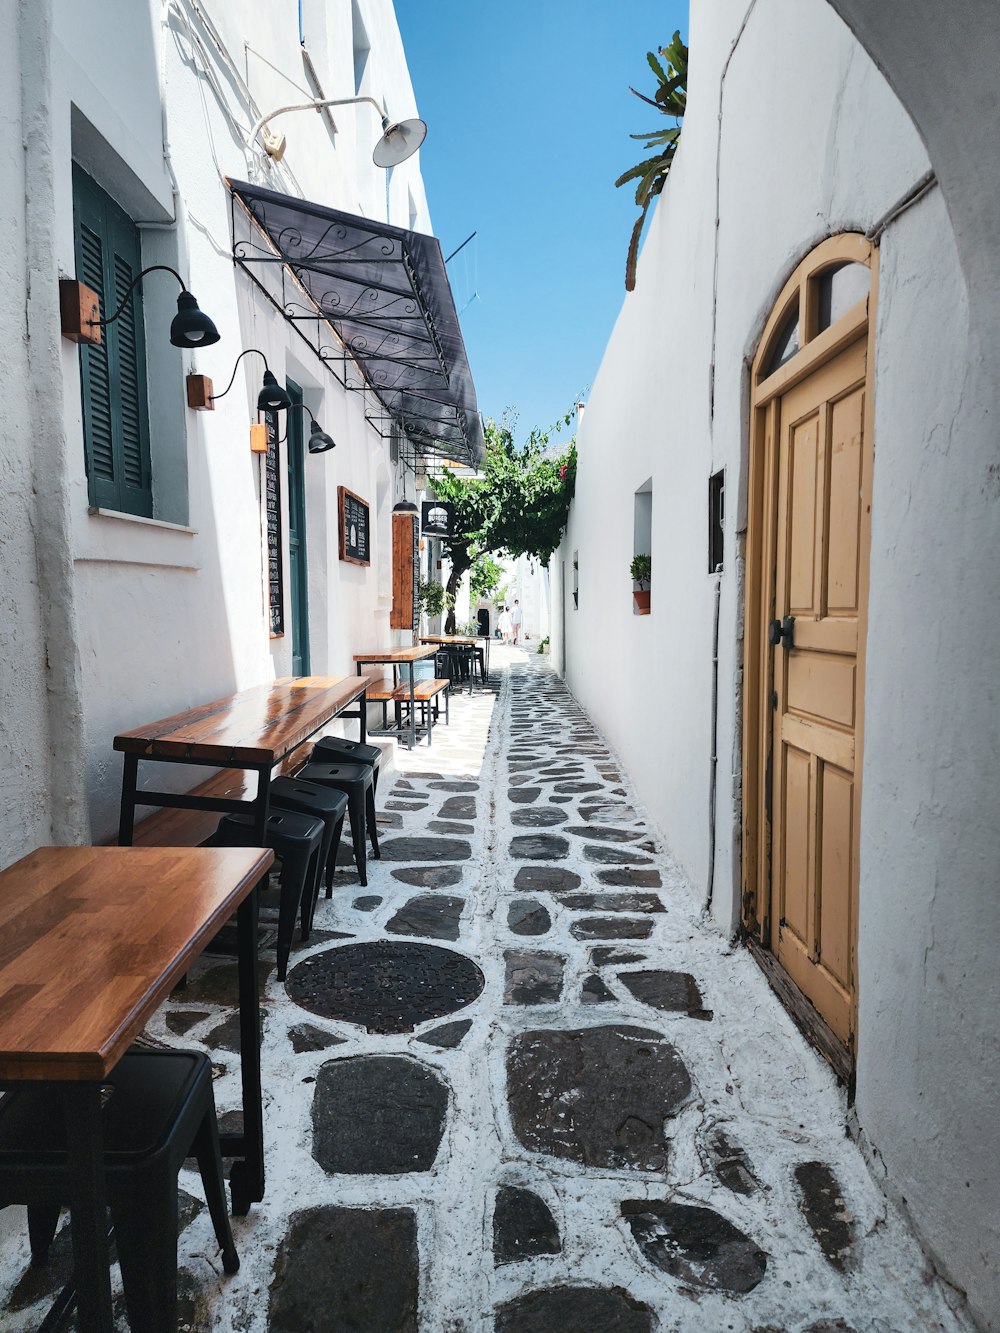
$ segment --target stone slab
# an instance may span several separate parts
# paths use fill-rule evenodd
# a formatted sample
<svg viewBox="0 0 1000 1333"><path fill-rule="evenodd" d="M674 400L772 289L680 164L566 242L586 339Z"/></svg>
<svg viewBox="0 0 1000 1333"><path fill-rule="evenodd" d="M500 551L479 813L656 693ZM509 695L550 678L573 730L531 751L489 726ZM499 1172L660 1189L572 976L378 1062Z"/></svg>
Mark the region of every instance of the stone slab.
<svg viewBox="0 0 1000 1333"><path fill-rule="evenodd" d="M598 939L645 939L652 933L653 922L647 918L609 917L588 917L572 922L570 929L571 933L575 938L583 940Z"/></svg>
<svg viewBox="0 0 1000 1333"><path fill-rule="evenodd" d="M494 1261L498 1266L545 1254L557 1254L562 1251L558 1227L548 1207L536 1193L522 1187L500 1186L497 1191L493 1219L493 1243Z"/></svg>
<svg viewBox="0 0 1000 1333"><path fill-rule="evenodd" d="M278 1253L269 1297L268 1333L318 1333L336 1328L344 1333L392 1329L392 1333L418 1333L419 1269L416 1217L410 1209L365 1209L322 1206L293 1213Z"/></svg>
<svg viewBox="0 0 1000 1333"><path fill-rule="evenodd" d="M678 1052L656 1032L631 1025L608 1025L571 1030L531 1030L514 1037L507 1055L507 1092L515 1135L525 1148L599 1168L665 1171L669 1160L665 1124L681 1108L691 1091L690 1077Z"/></svg>
<svg viewBox="0 0 1000 1333"><path fill-rule="evenodd" d="M519 835L512 838L510 845L510 855L516 859L541 860L558 860L567 856L569 849L569 842L560 835L544 834Z"/></svg>
<svg viewBox="0 0 1000 1333"><path fill-rule="evenodd" d="M765 1275L768 1256L749 1237L721 1215L709 1208L664 1201L623 1201L621 1210L644 1257L655 1266L682 1282L696 1288L742 1295L754 1289Z"/></svg>
<svg viewBox="0 0 1000 1333"><path fill-rule="evenodd" d="M653 914L665 911L662 900L654 893L624 893L575 893L563 895L560 899L562 905L571 910L609 912L636 912Z"/></svg>
<svg viewBox="0 0 1000 1333"><path fill-rule="evenodd" d="M705 1007L698 984L690 973L664 970L646 970L637 972L620 973L619 978L633 995L643 1003L664 1011L685 1013L690 1017L705 1020L712 1020L713 1012Z"/></svg>
<svg viewBox="0 0 1000 1333"><path fill-rule="evenodd" d="M345 1043L345 1039L328 1032L314 1024L306 1023L291 1026L288 1030L288 1036L295 1053L313 1052L330 1048Z"/></svg>
<svg viewBox="0 0 1000 1333"><path fill-rule="evenodd" d="M510 817L511 824L516 827L523 827L540 828L551 827L565 823L568 817L565 811L557 807L541 806L539 807L513 811Z"/></svg>
<svg viewBox="0 0 1000 1333"><path fill-rule="evenodd" d="M662 886L661 873L656 869L647 869L630 866L623 866L619 868L602 870L597 872L597 878L599 882L610 887L658 888Z"/></svg>
<svg viewBox="0 0 1000 1333"><path fill-rule="evenodd" d="M446 865L428 865L391 870L391 875L397 880L417 887L430 888L442 888L451 886L460 882L463 872L462 867Z"/></svg>
<svg viewBox="0 0 1000 1333"><path fill-rule="evenodd" d="M398 910L386 924L386 930L394 934L457 940L460 932L460 918L465 905L465 898L442 894L429 894L412 898Z"/></svg>
<svg viewBox="0 0 1000 1333"><path fill-rule="evenodd" d="M560 867L540 866L525 866L518 869L514 881L514 889L523 892L538 892L547 891L557 893L567 892L579 888L582 882L581 878L577 873Z"/></svg>
<svg viewBox="0 0 1000 1333"><path fill-rule="evenodd" d="M440 1025L426 1033L419 1036L415 1040L440 1049L453 1049L459 1045L472 1026L472 1020L464 1019Z"/></svg>
<svg viewBox="0 0 1000 1333"><path fill-rule="evenodd" d="M476 820L476 799L471 796L451 796L443 802L438 812L438 817L443 819Z"/></svg>
<svg viewBox="0 0 1000 1333"><path fill-rule="evenodd" d="M817 1161L810 1161L797 1165L794 1172L800 1195L800 1208L824 1255L830 1264L840 1272L847 1271L854 1263L854 1230L853 1219L835 1175L827 1164Z"/></svg>
<svg viewBox="0 0 1000 1333"><path fill-rule="evenodd" d="M515 899L508 908L507 921L509 929L515 934L523 936L539 936L548 932L551 927L551 917L545 906L534 899Z"/></svg>
<svg viewBox="0 0 1000 1333"><path fill-rule="evenodd" d="M634 1299L621 1288L604 1288L559 1286L537 1290L520 1296L495 1309L494 1333L651 1333L655 1326L650 1308Z"/></svg>
<svg viewBox="0 0 1000 1333"><path fill-rule="evenodd" d="M435 863L465 861L471 858L471 846L468 841L455 838L439 837L404 836L381 842L381 860L396 862L431 862Z"/></svg>
<svg viewBox="0 0 1000 1333"><path fill-rule="evenodd" d="M433 1069L411 1057L358 1055L328 1062L320 1068L315 1085L312 1108L312 1155L327 1174L395 1174L429 1171L433 1167L443 1135L448 1104L448 1087Z"/></svg>
<svg viewBox="0 0 1000 1333"><path fill-rule="evenodd" d="M555 954L532 951L507 951L505 955L505 987L504 1000L505 1004L534 1005L552 1003L559 1000L562 990L564 958Z"/></svg>

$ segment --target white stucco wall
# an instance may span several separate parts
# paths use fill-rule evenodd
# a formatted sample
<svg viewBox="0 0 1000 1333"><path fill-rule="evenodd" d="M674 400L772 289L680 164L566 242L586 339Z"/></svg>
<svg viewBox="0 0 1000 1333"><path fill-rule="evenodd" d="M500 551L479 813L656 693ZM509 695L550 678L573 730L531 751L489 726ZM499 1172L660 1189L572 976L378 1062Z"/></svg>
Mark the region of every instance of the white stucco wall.
<svg viewBox="0 0 1000 1333"><path fill-rule="evenodd" d="M209 375L221 392L240 349L259 346L278 380L294 379L337 449L305 460L311 668L314 673L351 673L353 651L389 643L391 517L395 486L387 445L365 421L364 395L350 392L232 263L230 200L223 176L252 180L338 208L429 232L430 220L416 157L387 175L370 161L380 127L376 110L365 105L333 109L334 130L314 111L294 112L273 122L288 138L280 167L247 148L248 129L259 114L313 96L350 97L355 94L351 0L305 0L301 47L297 0L234 6L217 0L107 0L96 10L68 0L53 0L54 42L49 97L54 158L56 263L63 274L74 275L71 162L76 158L141 226L143 263L164 262L178 268L223 335L218 345L195 353L173 350L166 339L177 291L168 275L154 275L144 285L155 516L172 526L90 513L84 462L77 349L61 340L62 393L74 576L70 594L78 617L85 752L75 783L86 792L94 838L110 836L116 825L121 760L110 747L116 732L290 671L292 646L289 562L284 554L286 635L269 641L264 618L261 462L248 448L263 364L256 356L242 361L232 391L211 414L186 409L184 375L190 370ZM391 0L360 0L371 52L360 91L385 101L393 118L417 113ZM31 528L22 522L8 528L12 561L27 572L15 585L23 610L5 663L42 660L30 572ZM337 485L345 485L371 502L373 562L367 570L338 560ZM5 860L45 838L24 815L32 807L45 819L47 776L37 764L18 786L16 763L3 769L17 796L1 818L27 834L4 845ZM10 745L25 769L37 740L45 698L37 689L13 715L25 717ZM24 450L11 450L9 497L23 497L30 471ZM154 781L190 785L192 773L169 768ZM11 252L12 282L24 284L24 259ZM286 542L288 493L282 448L282 504ZM107 60L111 49L119 55L112 79ZM15 60L17 47L6 44L4 59Z"/></svg>
<svg viewBox="0 0 1000 1333"><path fill-rule="evenodd" d="M776 295L795 264L827 234L872 228L928 169L928 159L913 125L868 57L822 0L732 0L692 9L690 106L675 169L649 228L636 287L616 321L580 432L577 491L569 528L554 564L565 607L553 611L556 634L564 616L566 679L617 749L699 897L708 891L713 580L707 572L706 483L716 469L726 468L726 547L721 599L714 917L728 931L739 923L742 540L747 462L747 364ZM962 273L942 198L935 191L887 227L882 237L876 352L875 464L862 821L857 1126L889 1191L904 1200L936 1260L988 1328L1000 1327L997 1081L996 865L1000 854L996 769L1000 743L994 679L1000 624L994 605L973 612L969 596L1000 555L995 437L985 422L997 392L995 365L987 371L970 338ZM653 483L652 615L633 617L628 565L633 549L633 496L649 477ZM573 551L579 551L579 610L570 597ZM717 162L719 214L717 263L715 237Z"/></svg>

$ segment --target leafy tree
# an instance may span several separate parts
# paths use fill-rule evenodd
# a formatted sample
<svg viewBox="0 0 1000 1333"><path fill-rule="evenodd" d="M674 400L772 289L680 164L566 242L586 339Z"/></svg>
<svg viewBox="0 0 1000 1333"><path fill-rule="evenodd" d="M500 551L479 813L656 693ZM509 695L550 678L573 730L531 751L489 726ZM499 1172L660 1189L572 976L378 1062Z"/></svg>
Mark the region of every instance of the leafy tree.
<svg viewBox="0 0 1000 1333"><path fill-rule="evenodd" d="M633 139L644 140L645 150L657 149L656 153L640 162L621 175L615 182L617 188L633 180L637 181L635 201L642 211L634 225L628 250L625 285L627 291L634 291L639 245L643 228L651 203L661 192L671 169L681 133L681 122L686 110L686 90L688 74L688 48L681 40L679 31L675 31L670 46L659 48L659 55L666 58L666 69L653 52L647 52L647 60L659 84L652 99L630 87L634 95L660 112L675 119L675 126L645 134L629 135Z"/></svg>
<svg viewBox="0 0 1000 1333"><path fill-rule="evenodd" d="M489 554L482 554L472 568L470 578L470 593L473 601L489 599L499 585L504 573L502 566Z"/></svg>
<svg viewBox="0 0 1000 1333"><path fill-rule="evenodd" d="M454 506L453 536L442 539L451 568L446 591L454 598L463 576L491 554L532 555L546 565L565 528L575 483L576 453L573 441L559 456L549 450L550 437L572 421L572 409L548 431L533 430L522 449L515 444L513 433L514 417L508 413L498 422L488 418L484 424L486 449L479 475L471 478L458 477L446 472L434 478L434 493ZM454 610L449 610L447 633L454 624Z"/></svg>

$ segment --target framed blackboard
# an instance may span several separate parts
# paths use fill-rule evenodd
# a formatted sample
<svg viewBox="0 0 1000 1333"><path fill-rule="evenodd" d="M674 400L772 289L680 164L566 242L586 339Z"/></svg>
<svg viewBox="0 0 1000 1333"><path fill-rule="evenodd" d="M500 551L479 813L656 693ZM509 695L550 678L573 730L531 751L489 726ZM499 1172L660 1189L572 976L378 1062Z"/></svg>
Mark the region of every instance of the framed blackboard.
<svg viewBox="0 0 1000 1333"><path fill-rule="evenodd" d="M370 509L366 501L345 487L338 486L339 539L339 558L343 561L365 566L370 565Z"/></svg>
<svg viewBox="0 0 1000 1333"><path fill-rule="evenodd" d="M278 418L276 412L266 411L264 415L267 443L267 452L265 458L265 484L269 625L271 638L281 637L285 633L284 617L280 477L278 436Z"/></svg>

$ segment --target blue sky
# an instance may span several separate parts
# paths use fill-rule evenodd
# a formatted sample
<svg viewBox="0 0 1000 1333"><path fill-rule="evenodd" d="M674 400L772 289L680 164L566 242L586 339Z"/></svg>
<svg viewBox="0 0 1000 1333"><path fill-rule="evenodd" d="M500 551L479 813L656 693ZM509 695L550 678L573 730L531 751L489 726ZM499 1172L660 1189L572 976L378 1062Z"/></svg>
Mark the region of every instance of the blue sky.
<svg viewBox="0 0 1000 1333"><path fill-rule="evenodd" d="M591 384L623 299L626 250L635 210L633 190L613 188L616 177L642 157L642 145L627 136L652 128L661 117L630 94L629 84L650 95L655 84L644 53L668 42L677 27L687 37L687 0L394 0L420 113L430 128L420 157L434 228L447 257L474 229L478 237L448 265L469 357L483 415L497 416L508 405L518 410L520 437L534 426L547 427Z"/></svg>

